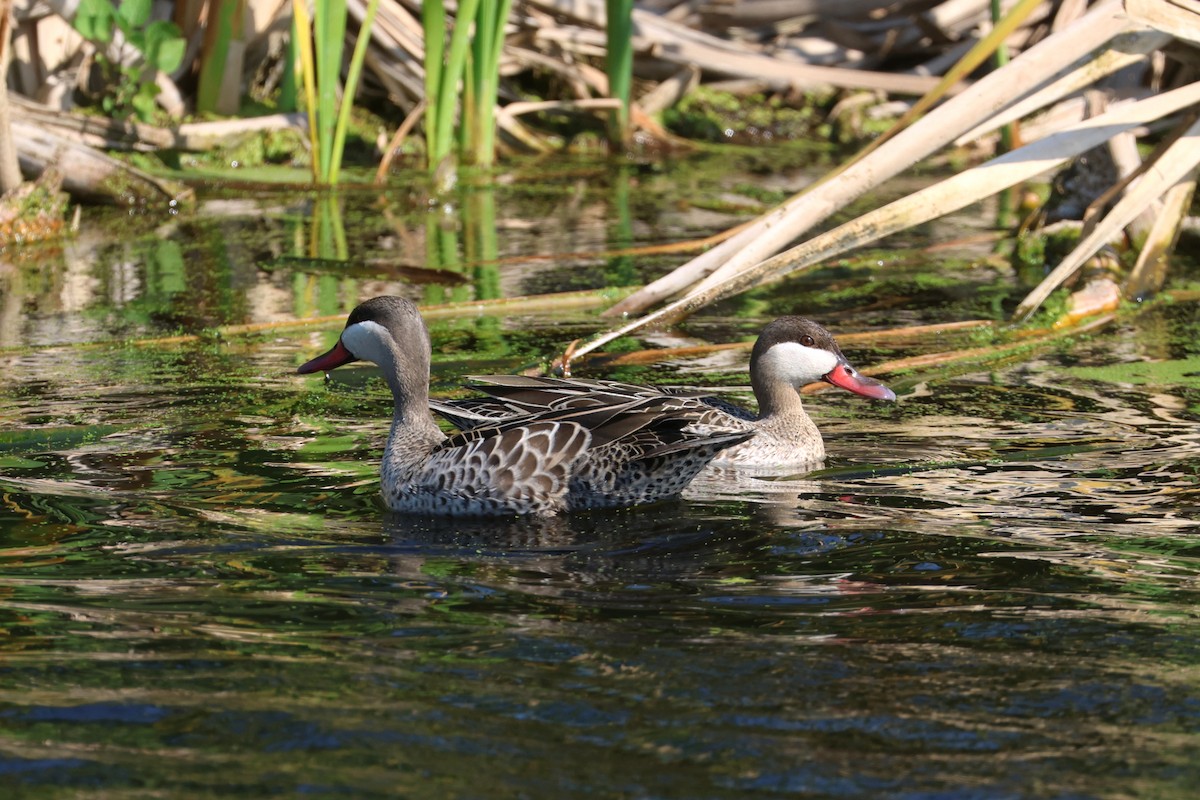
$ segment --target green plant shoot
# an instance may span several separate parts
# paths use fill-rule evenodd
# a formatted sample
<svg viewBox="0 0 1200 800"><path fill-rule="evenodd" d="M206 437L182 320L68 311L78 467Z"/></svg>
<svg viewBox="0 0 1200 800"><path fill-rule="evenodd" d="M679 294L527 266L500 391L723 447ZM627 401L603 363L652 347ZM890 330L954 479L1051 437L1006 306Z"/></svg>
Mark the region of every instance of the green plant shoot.
<svg viewBox="0 0 1200 800"><path fill-rule="evenodd" d="M185 54L186 43L173 23L161 20L150 21L152 7L151 0L123 0L116 6L109 0L80 0L73 26L83 37L97 46L97 64L100 68L105 88L99 102L105 112L116 116L134 114L144 121L151 121L155 113L155 98L159 91L154 79L154 71L170 73L179 67Z"/></svg>

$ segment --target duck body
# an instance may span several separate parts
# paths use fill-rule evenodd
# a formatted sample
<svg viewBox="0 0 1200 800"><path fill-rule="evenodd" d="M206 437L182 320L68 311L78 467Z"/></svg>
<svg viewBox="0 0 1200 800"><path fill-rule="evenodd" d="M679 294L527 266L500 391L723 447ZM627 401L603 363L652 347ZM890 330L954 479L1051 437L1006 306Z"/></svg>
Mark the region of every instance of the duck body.
<svg viewBox="0 0 1200 800"><path fill-rule="evenodd" d="M676 497L720 451L748 440L755 432L739 427L715 428L700 422L709 408L698 399L650 392L632 396L611 393L590 401L481 420L448 437L433 420L429 398L430 343L427 329L415 305L398 297L379 297L365 302L352 311L336 346L298 368L300 373L326 371L359 359L375 362L382 370L394 397L394 414L381 468L382 495L394 511L442 515L487 516L521 514L551 515L564 511L626 506Z"/></svg>
<svg viewBox="0 0 1200 800"><path fill-rule="evenodd" d="M585 407L592 402L614 402L617 398L688 397L706 407L694 424L696 430L744 432L754 434L744 441L721 449L707 462L716 465L762 469L803 469L818 466L826 456L822 435L803 407L800 391L807 384L824 381L872 399L895 400L895 393L879 381L861 375L850 365L831 334L817 323L803 317L785 316L767 324L756 341L750 359L751 384L760 408L757 414L713 396L690 390L660 389L608 381L500 376L475 377L469 385L489 395L485 398L433 402L433 409L462 428L494 424L499 420L515 420L542 410Z"/></svg>

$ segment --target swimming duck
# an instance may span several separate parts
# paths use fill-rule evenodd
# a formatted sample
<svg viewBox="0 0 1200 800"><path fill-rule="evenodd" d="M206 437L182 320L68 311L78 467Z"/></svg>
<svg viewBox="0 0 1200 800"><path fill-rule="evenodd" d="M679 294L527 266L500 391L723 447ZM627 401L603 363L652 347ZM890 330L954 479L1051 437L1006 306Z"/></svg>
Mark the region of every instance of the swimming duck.
<svg viewBox="0 0 1200 800"><path fill-rule="evenodd" d="M611 392L594 396L584 403L531 411L509 419L499 419L447 436L433 420L429 399L431 347L428 331L416 305L400 297L382 296L364 302L352 311L335 346L297 369L300 374L326 371L361 358L379 365L394 397L394 415L381 466L382 493L388 506L396 511L451 515L555 514L562 511L625 506L675 497L723 449L740 444L755 434L743 425L728 427L704 423L712 409L698 399L651 392L635 395Z"/></svg>
<svg viewBox="0 0 1200 800"><path fill-rule="evenodd" d="M615 402L617 397L642 398L659 395L696 397L710 409L694 427L753 432L755 436L742 443L722 449L709 463L720 465L766 468L798 469L815 466L824 459L825 449L821 434L803 407L800 391L806 384L822 381L873 399L895 401L895 393L879 381L862 375L850 365L831 333L810 319L786 315L765 326L752 349L749 369L752 388L759 405L757 415L723 400L695 392L650 388L607 381L499 376L474 377L471 385L491 397L461 401L434 401L433 409L462 428L495 423L499 419L512 420L550 408L562 409L587 405L590 398L604 398L603 402Z"/></svg>

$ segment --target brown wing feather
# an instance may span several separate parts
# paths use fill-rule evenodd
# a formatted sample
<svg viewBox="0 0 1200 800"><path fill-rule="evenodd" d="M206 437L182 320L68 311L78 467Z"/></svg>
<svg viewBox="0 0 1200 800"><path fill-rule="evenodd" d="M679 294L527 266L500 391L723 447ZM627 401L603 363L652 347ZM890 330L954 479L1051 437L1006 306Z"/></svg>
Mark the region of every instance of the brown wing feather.
<svg viewBox="0 0 1200 800"><path fill-rule="evenodd" d="M459 503L477 503L483 511L500 505L517 512L552 512L561 506L575 463L589 447L591 436L583 426L572 422L537 422L504 430L492 429L485 435L461 435L448 439L436 448L413 483L413 491L454 498Z"/></svg>

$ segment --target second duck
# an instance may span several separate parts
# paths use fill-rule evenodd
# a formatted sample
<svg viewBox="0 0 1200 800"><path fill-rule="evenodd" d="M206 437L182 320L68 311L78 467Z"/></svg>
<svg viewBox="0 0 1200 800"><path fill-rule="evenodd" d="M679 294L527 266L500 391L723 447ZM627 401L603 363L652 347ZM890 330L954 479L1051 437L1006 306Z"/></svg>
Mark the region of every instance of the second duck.
<svg viewBox="0 0 1200 800"><path fill-rule="evenodd" d="M471 385L491 396L483 399L433 402L434 409L462 428L495 424L497 420L515 420L550 409L587 406L597 397L608 403L621 396L627 399L688 395L702 401L708 409L691 426L697 430L753 432L753 438L722 449L712 457L711 464L790 470L816 467L826 456L822 436L803 406L800 390L807 384L823 381L862 396L894 402L896 394L883 383L860 374L847 360L830 332L810 319L786 315L765 326L752 349L749 367L751 385L759 406L757 414L701 392L644 387L607 381L506 376L473 377Z"/></svg>

